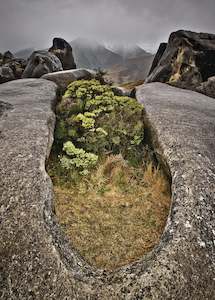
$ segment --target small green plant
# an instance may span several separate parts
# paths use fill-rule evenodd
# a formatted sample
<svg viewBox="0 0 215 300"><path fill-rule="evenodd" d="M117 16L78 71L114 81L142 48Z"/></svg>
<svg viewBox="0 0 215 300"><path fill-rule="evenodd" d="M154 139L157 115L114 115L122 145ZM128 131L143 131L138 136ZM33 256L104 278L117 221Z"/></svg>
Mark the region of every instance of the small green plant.
<svg viewBox="0 0 215 300"><path fill-rule="evenodd" d="M61 161L63 167L69 169L77 169L83 174L87 174L89 170L95 166L99 158L103 157L107 154L120 154L132 164L138 164L142 159L142 154L144 134L143 114L144 110L142 105L132 98L121 96L116 96L113 91L111 86L99 83L101 82L93 78L93 80L82 80L76 81L70 84L58 106L57 110L58 116L57 126L55 134L55 138L63 155Z"/></svg>
<svg viewBox="0 0 215 300"><path fill-rule="evenodd" d="M74 144L70 141L69 141L64 144L63 149L67 156L63 155L61 158L61 162L62 166L66 169L71 169L76 168L74 169L78 170L81 175L87 175L90 169L96 165L98 160L98 156L92 153L88 153L83 149L76 148Z"/></svg>

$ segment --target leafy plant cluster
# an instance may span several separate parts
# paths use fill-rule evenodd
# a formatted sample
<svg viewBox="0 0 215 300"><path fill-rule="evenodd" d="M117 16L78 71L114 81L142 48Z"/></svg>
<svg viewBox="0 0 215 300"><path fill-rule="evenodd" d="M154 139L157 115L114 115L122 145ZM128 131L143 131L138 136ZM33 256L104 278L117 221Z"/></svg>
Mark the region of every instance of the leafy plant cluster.
<svg viewBox="0 0 215 300"><path fill-rule="evenodd" d="M143 114L144 110L142 105L133 98L115 95L110 85L103 84L94 78L93 80L81 80L73 82L69 85L57 108L57 125L55 134L55 138L59 148L58 149L61 154L61 163L64 168L77 170L84 175L97 164L98 160L108 154L120 154L127 160L133 164L139 163L142 157L142 147L144 135Z"/></svg>

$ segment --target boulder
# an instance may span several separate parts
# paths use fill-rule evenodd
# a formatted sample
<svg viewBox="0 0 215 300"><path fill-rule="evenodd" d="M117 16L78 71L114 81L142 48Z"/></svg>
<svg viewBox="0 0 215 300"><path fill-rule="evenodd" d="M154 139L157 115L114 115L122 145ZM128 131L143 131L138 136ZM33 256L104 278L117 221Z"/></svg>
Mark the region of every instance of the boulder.
<svg viewBox="0 0 215 300"><path fill-rule="evenodd" d="M63 70L62 65L58 57L52 53L48 52L49 51L39 50L41 51L37 51L33 52L29 59L28 63L23 73L22 78L38 78L47 73L55 72Z"/></svg>
<svg viewBox="0 0 215 300"><path fill-rule="evenodd" d="M21 78L25 68L26 68L27 64L27 61L23 59L13 58L15 59L13 59L8 63L3 66L7 66L10 67L13 72L15 79L19 79Z"/></svg>
<svg viewBox="0 0 215 300"><path fill-rule="evenodd" d="M1 68L0 73L0 83L3 83L12 80L16 79L20 79L22 76L22 74L27 64L26 60L22 59L15 58L11 52L9 51L8 51L3 54L4 55L0 54L0 64Z"/></svg>
<svg viewBox="0 0 215 300"><path fill-rule="evenodd" d="M92 70L86 69L74 69L76 70L71 70L61 71L53 73L49 73L42 76L43 79L46 79L54 82L62 89L66 89L68 85L72 82L76 80L85 79L89 80L95 78L96 76L96 72Z"/></svg>
<svg viewBox="0 0 215 300"><path fill-rule="evenodd" d="M165 51L161 57L162 52L160 48L156 56L151 69L151 72L147 78L146 83L158 81L160 82L169 83L178 87L190 89L194 89L210 77L215 75L215 35L206 33L197 33L189 31L180 30L171 34Z"/></svg>
<svg viewBox="0 0 215 300"><path fill-rule="evenodd" d="M76 67L76 65L74 61L73 52L71 45L63 39L61 38L54 38L53 41L53 45L49 50L49 52L54 53L60 60L62 64L62 66L64 70L75 69Z"/></svg>
<svg viewBox="0 0 215 300"><path fill-rule="evenodd" d="M0 83L4 83L8 81L10 81L16 79L14 75L13 70L9 67L11 66L3 65L4 66L0 67Z"/></svg>
<svg viewBox="0 0 215 300"><path fill-rule="evenodd" d="M206 95L210 97L215 98L215 76L208 78L208 80L207 81L202 83L201 85L196 88L196 91Z"/></svg>

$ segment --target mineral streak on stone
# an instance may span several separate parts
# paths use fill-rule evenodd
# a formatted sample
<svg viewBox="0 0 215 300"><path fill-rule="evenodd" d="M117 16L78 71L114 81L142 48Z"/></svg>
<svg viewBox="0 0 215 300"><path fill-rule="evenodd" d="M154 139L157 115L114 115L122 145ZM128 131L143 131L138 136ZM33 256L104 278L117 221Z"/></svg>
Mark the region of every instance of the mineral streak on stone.
<svg viewBox="0 0 215 300"><path fill-rule="evenodd" d="M42 79L25 79L2 84L0 88L0 101L12 105L11 109L6 110L0 118L0 206L0 234L1 238L0 249L0 299L54 299L58 300L73 299L99 299L103 300L122 299L185 299L198 300L215 298L214 280L215 272L214 234L215 229L213 215L215 183L215 141L214 137L215 127L215 100L197 93L178 89L157 82L138 88L137 99L144 104L146 108L151 140L159 157L164 159L172 176L172 208L165 231L158 246L145 257L132 264L110 273L91 268L69 244L57 224L53 212L53 198L52 183L45 170L45 161L49 154L52 142L55 119L52 109L56 99L56 85L52 82Z"/></svg>

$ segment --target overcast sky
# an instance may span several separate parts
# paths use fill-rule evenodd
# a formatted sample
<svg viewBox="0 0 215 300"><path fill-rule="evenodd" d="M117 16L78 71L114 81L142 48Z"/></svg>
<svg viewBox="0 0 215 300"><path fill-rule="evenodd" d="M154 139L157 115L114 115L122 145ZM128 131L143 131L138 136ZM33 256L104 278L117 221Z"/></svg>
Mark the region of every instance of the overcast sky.
<svg viewBox="0 0 215 300"><path fill-rule="evenodd" d="M155 51L161 41L166 41L170 33L178 29L188 29L196 31L215 33L215 0L0 0L0 51L4 51L9 49L13 51L29 47L42 48L50 46L53 37L57 36L62 37L69 41L77 37L86 37L109 43L137 43L142 45L147 50Z"/></svg>

